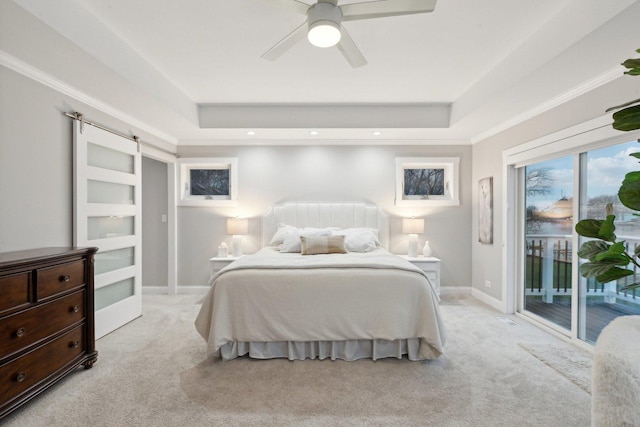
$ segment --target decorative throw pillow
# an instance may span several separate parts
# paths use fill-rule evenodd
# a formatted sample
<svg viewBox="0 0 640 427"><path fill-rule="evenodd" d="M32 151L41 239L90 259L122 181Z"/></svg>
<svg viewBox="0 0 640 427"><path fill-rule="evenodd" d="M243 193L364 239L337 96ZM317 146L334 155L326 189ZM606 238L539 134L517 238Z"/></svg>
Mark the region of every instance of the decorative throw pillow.
<svg viewBox="0 0 640 427"><path fill-rule="evenodd" d="M345 236L301 236L301 254L304 255L328 254L347 253L345 246Z"/></svg>
<svg viewBox="0 0 640 427"><path fill-rule="evenodd" d="M311 236L311 237L318 236L331 236L331 230L327 229L307 228L302 229L296 229L287 233L284 238L281 246L280 247L280 252L298 253L301 252L301 235L306 237Z"/></svg>
<svg viewBox="0 0 640 427"><path fill-rule="evenodd" d="M269 244L271 246L278 246L282 244L286 234L292 231L296 230L296 227L288 225L281 223L277 224L277 230L271 240Z"/></svg>
<svg viewBox="0 0 640 427"><path fill-rule="evenodd" d="M349 228L331 232L335 236L340 235L345 236L345 247L350 252L368 252L377 249L380 245L378 238L378 230L370 228Z"/></svg>

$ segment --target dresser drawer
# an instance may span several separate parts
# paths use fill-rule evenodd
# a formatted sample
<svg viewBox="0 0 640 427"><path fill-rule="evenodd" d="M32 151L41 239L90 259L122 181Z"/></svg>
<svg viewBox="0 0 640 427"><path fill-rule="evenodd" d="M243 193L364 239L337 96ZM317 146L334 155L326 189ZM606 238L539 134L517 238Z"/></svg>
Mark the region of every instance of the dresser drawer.
<svg viewBox="0 0 640 427"><path fill-rule="evenodd" d="M7 403L52 374L56 372L83 354L84 348L83 336L85 327L81 326L42 346L14 360L0 368L0 402Z"/></svg>
<svg viewBox="0 0 640 427"><path fill-rule="evenodd" d="M52 267L39 269L37 271L37 283L36 287L38 300L72 289L82 286L85 282L85 260L81 260Z"/></svg>
<svg viewBox="0 0 640 427"><path fill-rule="evenodd" d="M0 313L4 311L24 305L29 303L29 293L30 273L22 273L0 278Z"/></svg>
<svg viewBox="0 0 640 427"><path fill-rule="evenodd" d="M22 312L0 319L0 337L2 344L0 351L0 360L7 356L50 336L71 325L82 320L85 316L85 291L80 291L53 301L45 303Z"/></svg>

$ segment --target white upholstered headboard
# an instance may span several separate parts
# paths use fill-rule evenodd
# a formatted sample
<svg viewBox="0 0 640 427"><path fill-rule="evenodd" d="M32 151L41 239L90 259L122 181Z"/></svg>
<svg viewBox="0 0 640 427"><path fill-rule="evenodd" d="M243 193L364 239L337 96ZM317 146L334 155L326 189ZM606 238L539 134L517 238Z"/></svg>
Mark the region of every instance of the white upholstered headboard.
<svg viewBox="0 0 640 427"><path fill-rule="evenodd" d="M389 228L388 217L384 211L377 206L358 202L292 202L273 205L269 211L262 217L262 246L268 245L280 222L281 223L297 227L338 227L342 228L365 227L378 229L379 238L381 246L388 249L389 245Z"/></svg>

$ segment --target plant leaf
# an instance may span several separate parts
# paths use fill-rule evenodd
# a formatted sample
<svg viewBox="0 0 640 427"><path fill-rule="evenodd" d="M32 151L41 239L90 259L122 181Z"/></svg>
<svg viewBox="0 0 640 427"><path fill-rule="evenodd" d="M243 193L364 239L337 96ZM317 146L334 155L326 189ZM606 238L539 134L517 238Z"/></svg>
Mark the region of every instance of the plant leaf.
<svg viewBox="0 0 640 427"><path fill-rule="evenodd" d="M622 184L630 183L636 181L640 181L640 171L633 171L626 174L624 180L623 178ZM636 153L631 153L633 154L640 155L640 152Z"/></svg>
<svg viewBox="0 0 640 427"><path fill-rule="evenodd" d="M614 222L615 220L615 215L607 215L606 219L602 222L598 237L604 240L611 242L615 242L617 236L614 234L615 228Z"/></svg>
<svg viewBox="0 0 640 427"><path fill-rule="evenodd" d="M605 112L609 112L615 110L616 110L633 105L640 102L640 98L615 106L611 107L610 107L605 110Z"/></svg>
<svg viewBox="0 0 640 427"><path fill-rule="evenodd" d="M640 105L633 105L635 106L628 107L616 112L612 116L614 121L612 125L615 129L623 131L627 131L631 130L640 129Z"/></svg>
<svg viewBox="0 0 640 427"><path fill-rule="evenodd" d="M623 278L635 273L631 270L625 269L617 267L613 267L602 274L596 276L596 280L601 283L605 283Z"/></svg>
<svg viewBox="0 0 640 427"><path fill-rule="evenodd" d="M608 271L616 267L612 264L607 264L587 262L580 266L580 272L582 276L586 278L599 276L604 274Z"/></svg>
<svg viewBox="0 0 640 427"><path fill-rule="evenodd" d="M592 238L596 238L601 239L599 234L602 224L603 220L590 219L586 219L578 222L575 227L576 232L581 236L586 237Z"/></svg>
<svg viewBox="0 0 640 427"><path fill-rule="evenodd" d="M628 182L627 183L625 178L618 192L618 196L622 204L632 210L639 211L640 209L640 181L636 180Z"/></svg>
<svg viewBox="0 0 640 427"><path fill-rule="evenodd" d="M620 241L622 242L617 242L610 246L609 246L607 250L596 255L591 261L593 262L608 263L622 266L626 265L631 261L629 257L625 254L625 245L624 241Z"/></svg>
<svg viewBox="0 0 640 427"><path fill-rule="evenodd" d="M591 240L583 243L578 251L578 255L580 258L587 259L591 260L601 253L607 252L609 249L609 244L600 240Z"/></svg>
<svg viewBox="0 0 640 427"><path fill-rule="evenodd" d="M638 288L640 288L640 283L638 283L637 282L625 286L620 289L621 292L624 292Z"/></svg>
<svg viewBox="0 0 640 427"><path fill-rule="evenodd" d="M621 65L622 65L626 68L632 69L633 68L640 68L640 58L632 58L624 61Z"/></svg>

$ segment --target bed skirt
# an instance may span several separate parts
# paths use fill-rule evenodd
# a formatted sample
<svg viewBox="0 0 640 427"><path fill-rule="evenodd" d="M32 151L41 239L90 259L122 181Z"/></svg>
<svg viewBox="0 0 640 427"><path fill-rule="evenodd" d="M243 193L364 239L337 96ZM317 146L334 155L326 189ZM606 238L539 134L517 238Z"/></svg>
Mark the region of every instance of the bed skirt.
<svg viewBox="0 0 640 427"><path fill-rule="evenodd" d="M369 340L365 339L341 341L321 341L299 342L290 341L270 342L231 342L224 345L220 348L219 355L223 360L230 360L240 356L249 355L249 357L259 359L286 358L290 360L319 359L343 360L352 361L365 358L369 358L374 360L392 357L400 359L405 355L413 361L426 359L420 356L421 339L415 338L411 339L385 340L379 339Z"/></svg>

